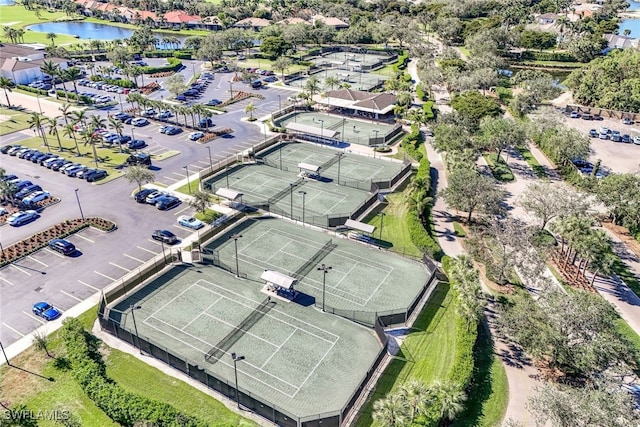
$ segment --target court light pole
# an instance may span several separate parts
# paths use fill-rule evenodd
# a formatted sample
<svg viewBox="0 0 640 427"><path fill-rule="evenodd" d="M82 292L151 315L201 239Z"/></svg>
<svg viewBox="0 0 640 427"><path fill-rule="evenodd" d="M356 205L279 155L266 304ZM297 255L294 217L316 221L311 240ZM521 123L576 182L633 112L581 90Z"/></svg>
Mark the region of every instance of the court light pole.
<svg viewBox="0 0 640 427"><path fill-rule="evenodd" d="M4 251L1 241L0 242L0 259L4 259Z"/></svg>
<svg viewBox="0 0 640 427"><path fill-rule="evenodd" d="M375 133L375 140L377 145L377 143L379 130L376 129L372 131Z"/></svg>
<svg viewBox="0 0 640 427"><path fill-rule="evenodd" d="M131 304L130 307L131 312L134 325L134 327L136 338L138 342L138 348L141 355L143 354L140 344L140 340L138 332L137 325L135 318L135 310L141 309L142 308L140 305L136 306L133 305L135 304ZM134 348L135 346L135 340L133 340L134 342Z"/></svg>
<svg viewBox="0 0 640 427"><path fill-rule="evenodd" d="M322 265L316 269L323 272L323 277L322 298L322 310L324 313L325 309L325 303L326 283L326 274L333 268L330 266L328 266L324 264L320 264Z"/></svg>
<svg viewBox="0 0 640 427"><path fill-rule="evenodd" d="M386 214L385 212L381 212L377 214L379 215L381 220L380 227L380 231L379 240L382 240L383 222L384 217Z"/></svg>
<svg viewBox="0 0 640 427"><path fill-rule="evenodd" d="M344 154L345 153L339 152L334 154L338 157L338 164L337 183L339 186L340 174L340 165L341 159Z"/></svg>
<svg viewBox="0 0 640 427"><path fill-rule="evenodd" d="M231 355L233 360L234 366L235 387L236 391L236 397L237 407L240 411L239 392L238 383L237 366L237 362L245 359L245 356L238 356L234 351Z"/></svg>
<svg viewBox="0 0 640 427"><path fill-rule="evenodd" d="M324 120L322 119L317 120L321 123L321 139L323 139L323 130Z"/></svg>
<svg viewBox="0 0 640 427"><path fill-rule="evenodd" d="M244 237L240 234L234 233L228 238L234 240L235 253L236 263L236 277L240 277L239 266L238 250L237 243L238 239Z"/></svg>
<svg viewBox="0 0 640 427"><path fill-rule="evenodd" d="M283 110L282 109L281 100L281 95L278 94L279 106L279 111Z"/></svg>
<svg viewBox="0 0 640 427"><path fill-rule="evenodd" d="M79 189L77 187L75 190L75 193L77 201L81 215L82 221L86 220L85 219L81 205L78 193Z"/></svg>
<svg viewBox="0 0 640 427"><path fill-rule="evenodd" d="M229 168L228 164L225 168L226 182L226 184L227 188L231 188L229 186Z"/></svg>
<svg viewBox="0 0 640 427"><path fill-rule="evenodd" d="M7 356L3 346L1 342L0 343L0 349L1 349L7 364L7 366L13 366Z"/></svg>
<svg viewBox="0 0 640 427"><path fill-rule="evenodd" d="M205 147L207 148L209 157L210 167L211 172L213 172L212 159L211 151L209 146Z"/></svg>
<svg viewBox="0 0 640 427"><path fill-rule="evenodd" d="M302 195L302 221L304 227L305 221L305 200L307 192L303 191L302 191L297 192Z"/></svg>
<svg viewBox="0 0 640 427"><path fill-rule="evenodd" d="M289 184L290 188L290 217L293 221L293 192L294 184L292 183Z"/></svg>
<svg viewBox="0 0 640 427"><path fill-rule="evenodd" d="M188 166L184 165L186 166L183 166L183 169L187 170L186 171L187 178L188 190L190 194L192 193L190 185L190 177L189 175Z"/></svg>
<svg viewBox="0 0 640 427"><path fill-rule="evenodd" d="M279 152L279 158L280 170L282 170L282 145L280 145Z"/></svg>

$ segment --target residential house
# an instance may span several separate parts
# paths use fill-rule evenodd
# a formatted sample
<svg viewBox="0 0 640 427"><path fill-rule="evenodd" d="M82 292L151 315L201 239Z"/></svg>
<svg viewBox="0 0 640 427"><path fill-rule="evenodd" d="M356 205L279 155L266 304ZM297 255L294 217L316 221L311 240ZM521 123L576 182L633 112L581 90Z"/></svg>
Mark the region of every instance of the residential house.
<svg viewBox="0 0 640 427"><path fill-rule="evenodd" d="M546 25L553 24L558 20L559 16L559 15L552 13L544 13L546 14L539 15L537 18L538 23L542 25Z"/></svg>
<svg viewBox="0 0 640 427"><path fill-rule="evenodd" d="M178 28L185 27L190 28L194 28L200 25L202 20L199 15L190 15L185 12L180 10L165 12L163 21L170 25L172 27Z"/></svg>
<svg viewBox="0 0 640 427"><path fill-rule="evenodd" d="M270 21L266 19L261 18L249 17L251 18L246 18L236 22L233 26L237 28L249 29L253 29L254 31L258 31L270 25Z"/></svg>
<svg viewBox="0 0 640 427"><path fill-rule="evenodd" d="M216 16L208 16L210 17L203 18L199 26L200 28L212 31L217 31L224 30L225 27L223 22Z"/></svg>
<svg viewBox="0 0 640 427"><path fill-rule="evenodd" d="M308 21L302 18L297 17L293 17L291 18L287 18L282 20L278 22L278 24L283 26L290 25L303 24L310 25L312 24Z"/></svg>
<svg viewBox="0 0 640 427"><path fill-rule="evenodd" d="M604 52L608 52L615 49L621 49L634 48L638 49L640 46L640 39L612 34L604 34L603 36L607 41L607 47Z"/></svg>
<svg viewBox="0 0 640 427"><path fill-rule="evenodd" d="M47 60L59 65L62 70L68 68L68 62L66 59L54 57L47 57L43 46L34 47L29 45L7 44L0 44L0 75L9 79L18 84L28 84L40 79L45 75L40 68Z"/></svg>
<svg viewBox="0 0 640 427"><path fill-rule="evenodd" d="M337 30L347 29L350 25L338 18L332 17L325 17L321 15L315 15L311 17L311 23L314 24L319 21L323 23L328 26L335 28Z"/></svg>

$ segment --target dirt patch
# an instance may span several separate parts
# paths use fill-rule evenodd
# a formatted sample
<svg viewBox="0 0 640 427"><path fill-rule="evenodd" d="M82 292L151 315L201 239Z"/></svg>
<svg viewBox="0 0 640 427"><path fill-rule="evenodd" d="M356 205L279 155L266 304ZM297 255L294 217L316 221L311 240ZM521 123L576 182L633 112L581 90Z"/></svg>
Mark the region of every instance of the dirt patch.
<svg viewBox="0 0 640 427"><path fill-rule="evenodd" d="M9 115L4 114L0 114L0 123L2 123L11 120L11 116Z"/></svg>
<svg viewBox="0 0 640 427"><path fill-rule="evenodd" d="M49 382L34 373L41 373L47 362L51 360L41 351L36 351L33 349L29 349L11 361L17 368L4 365L0 372L0 401L7 406L23 401L46 387Z"/></svg>
<svg viewBox="0 0 640 427"><path fill-rule="evenodd" d="M614 224L610 222L603 222L602 225L603 227L612 232L621 240L622 240L626 247L638 257L640 258L640 244L629 231L627 228L620 226Z"/></svg>

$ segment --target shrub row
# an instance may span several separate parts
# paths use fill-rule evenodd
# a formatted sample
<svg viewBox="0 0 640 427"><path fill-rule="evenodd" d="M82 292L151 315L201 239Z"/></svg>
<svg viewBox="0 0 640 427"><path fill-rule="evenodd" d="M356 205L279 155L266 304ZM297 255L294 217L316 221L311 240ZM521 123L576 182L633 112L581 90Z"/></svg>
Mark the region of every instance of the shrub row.
<svg viewBox="0 0 640 427"><path fill-rule="evenodd" d="M422 160L423 154L419 150L419 148L422 143L422 137L417 124L412 124L411 128L411 132L404 137L401 142L401 146L409 156L418 161Z"/></svg>
<svg viewBox="0 0 640 427"><path fill-rule="evenodd" d="M77 54L71 53L71 58L76 61L89 62L103 61L107 61L108 59L106 55L106 53L88 54Z"/></svg>
<svg viewBox="0 0 640 427"><path fill-rule="evenodd" d="M427 95L423 89L422 89L421 85L417 85L415 89L416 93L416 95L420 100L425 101L428 99L428 93Z"/></svg>
<svg viewBox="0 0 640 427"><path fill-rule="evenodd" d="M100 81L107 82L105 83L125 88L133 88L137 87L133 81L124 79L113 79L107 76L94 75L90 77L90 80L95 82Z"/></svg>
<svg viewBox="0 0 640 427"><path fill-rule="evenodd" d="M404 70L406 69L408 61L409 61L408 53L406 51L401 54L400 54L396 63L395 65L394 63L393 69L396 73L400 73Z"/></svg>
<svg viewBox="0 0 640 427"><path fill-rule="evenodd" d="M468 324L463 316L456 316L456 350L453 365L448 380L458 385L465 391L472 382L474 371L473 349L478 335L478 323ZM445 256L442 260L442 266L449 279L454 295L454 304L459 304L458 296L450 273L451 263L451 257Z"/></svg>
<svg viewBox="0 0 640 427"><path fill-rule="evenodd" d="M568 62L578 62L576 58L572 55L568 53L564 52L558 52L536 51L523 51L520 57L523 60L547 61Z"/></svg>
<svg viewBox="0 0 640 427"><path fill-rule="evenodd" d="M66 92L63 90L57 90L56 92L58 97L64 99L68 96L69 99L81 102L85 104L93 104L93 100L90 97L82 95L78 95L70 92ZM17 85L16 88L33 93L37 93L37 94L46 96L48 95L48 91L31 87L26 85Z"/></svg>
<svg viewBox="0 0 640 427"><path fill-rule="evenodd" d="M74 377L89 398L115 422L123 426L146 425L176 425L194 427L206 426L206 423L181 413L170 405L143 397L125 390L107 376L105 366L98 351L95 338L85 331L77 318L66 319L62 331L62 337L64 341Z"/></svg>
<svg viewBox="0 0 640 427"><path fill-rule="evenodd" d="M167 72L178 71L182 67L182 63L179 59L171 57L167 58L168 65L155 67L153 66L148 66L142 67L145 74L153 74Z"/></svg>
<svg viewBox="0 0 640 427"><path fill-rule="evenodd" d="M434 108L435 104L434 101L428 101L423 104L423 110L425 114L425 120L434 120L435 118L435 112L433 106Z"/></svg>
<svg viewBox="0 0 640 427"><path fill-rule="evenodd" d="M423 225L416 209L410 209L407 215L407 222L409 229L410 237L412 242L418 249L432 258L438 260L442 257L442 250L435 239L429 234ZM426 214L430 215L430 205L425 210Z"/></svg>

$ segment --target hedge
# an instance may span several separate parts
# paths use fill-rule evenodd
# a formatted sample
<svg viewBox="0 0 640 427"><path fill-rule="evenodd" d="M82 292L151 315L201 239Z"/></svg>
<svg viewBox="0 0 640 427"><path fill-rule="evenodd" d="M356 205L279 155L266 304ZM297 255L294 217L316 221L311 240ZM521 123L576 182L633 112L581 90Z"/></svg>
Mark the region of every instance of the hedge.
<svg viewBox="0 0 640 427"><path fill-rule="evenodd" d="M125 390L107 376L105 366L96 344L96 339L84 330L79 320L75 318L69 318L63 322L62 336L67 352L67 356L70 362L73 376L90 399L115 422L121 425L131 427L140 423L165 426L176 425L194 427L205 427L207 423L179 412L171 405L143 397Z"/></svg>
<svg viewBox="0 0 640 427"><path fill-rule="evenodd" d="M71 53L71 59L86 62L107 61L108 59L106 55L106 53L88 54L75 54Z"/></svg>
<svg viewBox="0 0 640 427"><path fill-rule="evenodd" d="M435 119L435 112L433 108L435 105L434 101L428 101L424 103L422 107L425 114L425 120L431 120Z"/></svg>
<svg viewBox="0 0 640 427"><path fill-rule="evenodd" d="M142 67L143 73L148 74L152 74L173 71L178 71L182 67L182 63L179 59L171 57L167 58L168 65L155 67L153 66L148 66Z"/></svg>
<svg viewBox="0 0 640 427"><path fill-rule="evenodd" d="M454 356L454 362L448 378L448 380L458 385L464 390L468 388L472 381L474 373L474 367L473 350L478 334L478 323L468 325L465 319L461 316L456 316L456 352ZM454 295L454 303L458 305L458 296L455 284L450 273L452 259L446 255L442 260L442 266L449 279Z"/></svg>
<svg viewBox="0 0 640 427"><path fill-rule="evenodd" d="M411 129L411 133L407 134L402 140L400 145L407 153L411 157L417 161L421 160L423 156L422 152L419 151L419 147L422 143L422 136L420 132L418 124L412 124Z"/></svg>
<svg viewBox="0 0 640 427"><path fill-rule="evenodd" d="M70 92L66 92L58 89L56 92L58 97L64 99L68 96L69 99L77 101L81 102L87 104L93 104L93 100L89 97L84 95L78 95ZM48 95L48 91L31 87L26 85L16 85L17 88L31 93L35 93L46 96Z"/></svg>
<svg viewBox="0 0 640 427"><path fill-rule="evenodd" d="M428 99L428 94L426 94L420 85L417 85L415 89L416 95L420 100L425 101Z"/></svg>
<svg viewBox="0 0 640 427"><path fill-rule="evenodd" d="M393 68L394 72L398 73L402 73L403 70L406 69L409 58L407 53L403 52L402 54L398 56L397 62L393 65Z"/></svg>
<svg viewBox="0 0 640 427"><path fill-rule="evenodd" d="M137 87L133 81L124 79L112 79L111 77L95 75L90 77L90 81L96 82L101 81L106 83L124 88L133 88Z"/></svg>

